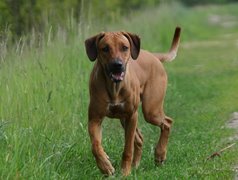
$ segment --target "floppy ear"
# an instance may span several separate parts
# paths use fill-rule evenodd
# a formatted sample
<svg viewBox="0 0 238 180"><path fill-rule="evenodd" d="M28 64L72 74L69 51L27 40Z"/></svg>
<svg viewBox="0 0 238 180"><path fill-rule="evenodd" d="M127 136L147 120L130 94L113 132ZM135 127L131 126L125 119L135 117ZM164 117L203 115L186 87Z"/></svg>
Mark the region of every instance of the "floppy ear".
<svg viewBox="0 0 238 180"><path fill-rule="evenodd" d="M98 54L97 49L97 44L100 39L104 36L104 33L99 33L101 34L98 34L85 40L85 46L87 55L90 60L91 61L95 61L97 57Z"/></svg>
<svg viewBox="0 0 238 180"><path fill-rule="evenodd" d="M122 33L126 36L130 43L131 49L130 47L131 51L131 57L135 60L136 60L139 54L140 50L140 39L138 35L126 32L124 32Z"/></svg>

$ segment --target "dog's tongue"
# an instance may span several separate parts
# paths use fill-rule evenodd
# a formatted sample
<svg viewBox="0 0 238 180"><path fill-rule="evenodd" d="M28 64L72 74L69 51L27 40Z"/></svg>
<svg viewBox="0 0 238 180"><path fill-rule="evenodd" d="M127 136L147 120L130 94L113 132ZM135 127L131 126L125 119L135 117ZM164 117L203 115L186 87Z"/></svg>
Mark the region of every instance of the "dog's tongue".
<svg viewBox="0 0 238 180"><path fill-rule="evenodd" d="M121 73L116 73L112 74L112 78L114 78L116 80L123 80L124 72L119 72Z"/></svg>

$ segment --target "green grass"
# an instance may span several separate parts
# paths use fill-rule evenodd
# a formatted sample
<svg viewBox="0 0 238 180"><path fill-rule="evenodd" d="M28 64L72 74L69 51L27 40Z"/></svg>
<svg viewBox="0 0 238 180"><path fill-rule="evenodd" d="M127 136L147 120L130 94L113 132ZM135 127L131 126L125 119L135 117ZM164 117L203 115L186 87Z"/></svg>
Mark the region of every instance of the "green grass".
<svg viewBox="0 0 238 180"><path fill-rule="evenodd" d="M180 25L182 29L181 45L177 59L173 62L165 64L169 77L169 82L165 105L166 113L174 119L174 123L168 149L168 157L164 166L158 168L154 164L153 149L159 135L159 129L146 123L140 111L139 124L145 139L141 163L138 169L134 169L128 179L231 179L234 175L234 165L238 163L238 151L237 144L220 156L206 162L208 156L234 142L228 138L234 135L234 131L225 127L226 122L232 112L237 111L238 86L237 31L238 23L226 27L223 22L231 22L238 17L238 4L234 4L222 6L198 7L187 9L177 4L172 4L132 14L129 18L123 19L117 24L103 25L97 28L96 31L121 29L138 33L142 40L142 48L154 51L168 49L175 26ZM10 48L0 63L0 179L102 179L103 177L97 167L91 152L87 128L88 80L92 65L85 54L83 44L84 38L95 33L94 27L90 26L87 34L76 33L66 41L60 36L52 41L45 42L42 48L25 46L21 52L21 48ZM103 124L103 144L116 170L115 178L120 178L120 161L124 143L123 131L118 120L106 119ZM211 15L219 15L219 22L215 23L210 22Z"/></svg>

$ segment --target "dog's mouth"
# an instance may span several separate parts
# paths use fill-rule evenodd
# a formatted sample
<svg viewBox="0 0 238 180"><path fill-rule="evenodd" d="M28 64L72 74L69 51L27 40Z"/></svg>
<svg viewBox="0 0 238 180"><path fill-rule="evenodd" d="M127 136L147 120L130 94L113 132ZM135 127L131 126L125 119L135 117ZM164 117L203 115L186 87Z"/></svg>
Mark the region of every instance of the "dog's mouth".
<svg viewBox="0 0 238 180"><path fill-rule="evenodd" d="M111 80L114 82L119 82L123 80L125 75L125 72L111 72L110 75Z"/></svg>
<svg viewBox="0 0 238 180"><path fill-rule="evenodd" d="M115 61L114 61L110 63L106 66L107 74L112 81L117 83L122 81L124 79L125 75L125 65L121 62L123 61L117 61L119 60Z"/></svg>

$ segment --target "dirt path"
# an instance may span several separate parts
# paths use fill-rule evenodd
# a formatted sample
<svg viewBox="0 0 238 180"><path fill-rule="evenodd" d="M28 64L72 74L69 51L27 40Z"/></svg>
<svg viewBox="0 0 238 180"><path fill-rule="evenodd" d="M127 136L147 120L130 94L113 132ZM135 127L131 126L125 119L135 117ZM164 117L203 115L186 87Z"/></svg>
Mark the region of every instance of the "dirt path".
<svg viewBox="0 0 238 180"><path fill-rule="evenodd" d="M233 128L238 130L238 112L233 112L235 113L232 113L231 117L227 125L229 128Z"/></svg>
<svg viewBox="0 0 238 180"><path fill-rule="evenodd" d="M237 133L232 137L230 137L230 140L233 141L238 142L238 112L233 112L235 113L232 113L231 117L227 124L228 129L229 128L236 129L237 131ZM236 172L235 178L233 179L238 180L238 166L237 164L234 168L234 169Z"/></svg>

